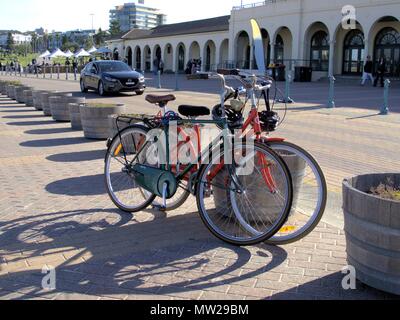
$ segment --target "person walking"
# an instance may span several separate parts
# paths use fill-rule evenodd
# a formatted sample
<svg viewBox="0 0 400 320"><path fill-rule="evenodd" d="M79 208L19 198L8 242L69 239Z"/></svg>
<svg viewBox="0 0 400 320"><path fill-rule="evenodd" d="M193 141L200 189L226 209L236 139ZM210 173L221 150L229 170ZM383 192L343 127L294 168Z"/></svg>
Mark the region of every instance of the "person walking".
<svg viewBox="0 0 400 320"><path fill-rule="evenodd" d="M381 87L384 87L384 77L386 70L386 62L384 57L381 57L378 64L377 69L377 75L375 79L374 86L375 87L377 87L378 82L380 79L380 83Z"/></svg>
<svg viewBox="0 0 400 320"><path fill-rule="evenodd" d="M375 81L372 72L373 74L373 63L371 59L371 56L368 56L367 59L366 64L365 62L363 74L362 81L361 85L364 86L366 82L366 81L371 80L371 83L373 86Z"/></svg>
<svg viewBox="0 0 400 320"><path fill-rule="evenodd" d="M164 69L165 65L163 60L161 58L159 64L159 69L162 75L164 73Z"/></svg>

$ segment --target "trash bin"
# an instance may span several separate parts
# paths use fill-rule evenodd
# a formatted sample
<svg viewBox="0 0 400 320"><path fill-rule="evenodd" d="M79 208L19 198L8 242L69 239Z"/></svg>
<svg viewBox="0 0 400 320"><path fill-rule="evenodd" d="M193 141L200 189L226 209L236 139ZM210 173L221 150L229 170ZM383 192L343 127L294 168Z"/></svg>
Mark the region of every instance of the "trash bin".
<svg viewBox="0 0 400 320"><path fill-rule="evenodd" d="M284 81L286 80L286 76L285 72L286 66L284 65L274 65L276 66L269 67L268 70L268 74L276 81Z"/></svg>
<svg viewBox="0 0 400 320"><path fill-rule="evenodd" d="M312 68L310 67L301 66L299 67L295 67L295 77L294 81L299 82L311 82L312 80Z"/></svg>

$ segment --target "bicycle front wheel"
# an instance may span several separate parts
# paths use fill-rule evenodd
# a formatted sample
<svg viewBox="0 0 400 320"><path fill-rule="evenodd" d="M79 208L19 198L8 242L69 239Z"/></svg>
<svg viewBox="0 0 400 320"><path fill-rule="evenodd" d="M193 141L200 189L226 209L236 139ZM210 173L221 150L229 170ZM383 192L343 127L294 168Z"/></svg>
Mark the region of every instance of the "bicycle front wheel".
<svg viewBox="0 0 400 320"><path fill-rule="evenodd" d="M285 163L274 151L262 144L256 143L252 145L243 143L234 145L233 150L227 151L232 153L232 164L225 164L225 150L218 149L218 154L215 158L213 153L213 161L209 164L202 167L199 173L196 193L197 197L197 203L200 215L205 225L215 236L228 243L241 246L254 245L266 241L279 231L287 219L292 205L292 187L291 176Z"/></svg>
<svg viewBox="0 0 400 320"><path fill-rule="evenodd" d="M294 190L293 191L293 205L288 220L278 233L267 242L276 245L282 245L297 242L309 234L317 227L323 216L327 202L327 189L326 180L322 171L316 160L310 154L300 147L294 144L287 142L267 142L267 145L277 152L287 164L292 177Z"/></svg>

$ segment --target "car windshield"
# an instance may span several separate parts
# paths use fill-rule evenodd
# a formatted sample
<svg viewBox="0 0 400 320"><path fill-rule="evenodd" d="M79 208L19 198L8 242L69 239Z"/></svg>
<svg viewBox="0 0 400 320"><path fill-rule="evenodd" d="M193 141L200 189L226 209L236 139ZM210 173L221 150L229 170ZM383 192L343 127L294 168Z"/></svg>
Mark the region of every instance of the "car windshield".
<svg viewBox="0 0 400 320"><path fill-rule="evenodd" d="M132 69L126 64L122 62L104 62L100 64L99 65L101 72L115 72L128 71L132 71Z"/></svg>

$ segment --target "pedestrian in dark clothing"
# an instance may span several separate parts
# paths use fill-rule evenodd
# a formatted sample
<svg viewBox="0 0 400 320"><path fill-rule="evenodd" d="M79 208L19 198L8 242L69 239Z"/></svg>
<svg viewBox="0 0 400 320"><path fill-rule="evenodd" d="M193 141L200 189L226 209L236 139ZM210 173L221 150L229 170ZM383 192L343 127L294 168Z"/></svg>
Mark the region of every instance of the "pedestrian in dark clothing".
<svg viewBox="0 0 400 320"><path fill-rule="evenodd" d="M368 55L367 60L364 66L364 70L363 74L362 81L361 85L364 86L367 80L371 80L371 83L373 86L374 82L374 78L372 74L373 72L373 63L371 59L371 56L369 56Z"/></svg>
<svg viewBox="0 0 400 320"><path fill-rule="evenodd" d="M378 64L377 69L377 75L375 79L374 86L375 87L377 86L379 79L380 81L381 87L384 87L384 77L386 70L386 63L385 58L381 57Z"/></svg>

